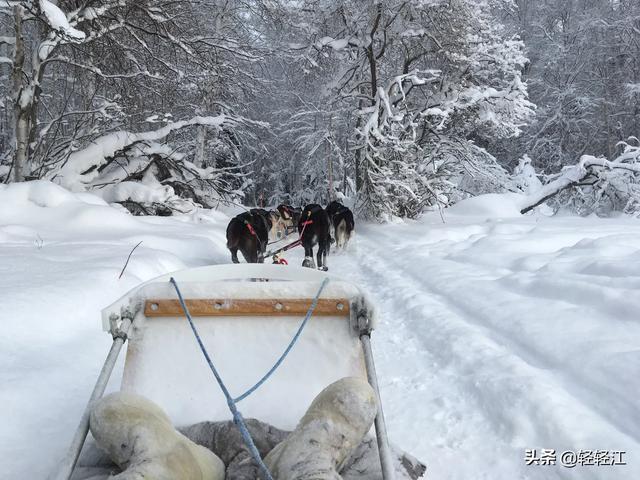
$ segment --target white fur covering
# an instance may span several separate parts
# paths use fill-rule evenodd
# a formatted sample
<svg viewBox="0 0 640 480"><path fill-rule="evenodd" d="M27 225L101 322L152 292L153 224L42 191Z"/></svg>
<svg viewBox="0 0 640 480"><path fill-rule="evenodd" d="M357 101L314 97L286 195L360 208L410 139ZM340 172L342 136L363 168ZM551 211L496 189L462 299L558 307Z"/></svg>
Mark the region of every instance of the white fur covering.
<svg viewBox="0 0 640 480"><path fill-rule="evenodd" d="M374 391L365 379L354 377L346 377L335 382L324 389L313 401L293 432L267 455L265 462L276 480L336 480L341 478L339 472L343 464L361 442L371 427L377 411L377 406Z"/></svg>
<svg viewBox="0 0 640 480"><path fill-rule="evenodd" d="M97 443L124 472L112 477L115 480L141 480L145 479L162 480L224 480L225 470L223 462L212 452L194 443L176 430L168 417L162 409L149 400L141 396L128 393L118 392L109 395L96 402L90 417L90 429Z"/></svg>

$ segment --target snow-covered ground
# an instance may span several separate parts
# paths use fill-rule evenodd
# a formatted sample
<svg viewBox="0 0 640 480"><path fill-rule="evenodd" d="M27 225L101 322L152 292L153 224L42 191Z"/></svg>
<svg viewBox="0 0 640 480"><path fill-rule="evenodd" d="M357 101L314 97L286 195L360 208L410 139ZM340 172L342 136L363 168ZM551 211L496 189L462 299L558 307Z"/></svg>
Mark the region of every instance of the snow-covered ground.
<svg viewBox="0 0 640 480"><path fill-rule="evenodd" d="M640 316L640 221L626 218L613 219L518 216L506 198L490 197L465 202L445 213L445 224L436 213L417 221L383 225L359 225L349 252L329 257L330 271L360 284L377 297L382 321L373 340L387 419L393 441L427 463L429 479L640 479ZM45 478L65 449L111 341L99 328L99 310L143 280L180 268L230 261L224 238L228 215L207 211L176 218L134 218L87 194L71 194L46 182L0 186L0 301L3 311L3 334L0 339L0 404L2 408L0 447L4 479ZM526 448L540 449L625 451L626 466L526 466ZM122 278L117 278L131 249L140 241ZM293 264L302 260L298 250L287 257Z"/></svg>

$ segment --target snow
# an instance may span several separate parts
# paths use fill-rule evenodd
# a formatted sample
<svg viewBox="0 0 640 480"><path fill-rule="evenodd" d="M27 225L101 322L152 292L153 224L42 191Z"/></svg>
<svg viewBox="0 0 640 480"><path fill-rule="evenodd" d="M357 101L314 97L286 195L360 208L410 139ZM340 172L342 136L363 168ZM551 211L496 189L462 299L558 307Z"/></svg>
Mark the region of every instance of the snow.
<svg viewBox="0 0 640 480"><path fill-rule="evenodd" d="M91 7L87 7L82 10L82 16L87 20L93 20L98 19L101 13L98 9Z"/></svg>
<svg viewBox="0 0 640 480"><path fill-rule="evenodd" d="M364 287L377 299L380 320L373 345L391 441L428 464L427 479L596 479L613 480L640 478L640 413L637 401L640 395L640 323L636 314L640 309L640 223L627 217L607 219L512 214L519 198L506 195L468 200L444 212L444 224L436 212L418 220L385 225L359 225L347 252L329 256L330 272ZM0 340L0 402L5 412L0 442L4 479L45 478L66 449L111 340L100 328L100 310L143 281L180 268L228 262L224 233L230 212L203 211L171 218L133 217L90 194L71 193L47 181L0 186L0 264L4 330ZM566 450L623 450L627 466L525 466L526 448ZM118 276L132 247L142 239L120 281ZM302 252L295 250L286 256L293 265L302 261Z"/></svg>
<svg viewBox="0 0 640 480"><path fill-rule="evenodd" d="M634 180L627 177L640 173L640 146L620 142L620 146L624 146L623 152L613 160L584 154L576 165L566 166L555 178L528 195L522 202L522 208L534 205L567 187L574 185L584 180L590 175L596 176L601 180L607 180L607 183L616 184L618 192L631 191L630 199L634 198L633 189ZM634 142L638 139L632 138Z"/></svg>
<svg viewBox="0 0 640 480"><path fill-rule="evenodd" d="M38 56L41 61L45 61L57 46L58 45L58 41L54 39L47 39L42 41L38 47Z"/></svg>
<svg viewBox="0 0 640 480"><path fill-rule="evenodd" d="M164 138L172 132L188 126L201 125L220 128L224 125L233 124L235 120L223 114L216 116L196 116L188 120L172 122L159 129L143 132L118 131L99 137L86 147L70 154L66 163L59 171L53 174L57 182L68 188L83 188L81 184L89 182L100 174L97 168L87 172L92 167L98 167L105 163L107 159L126 147L139 142L150 142Z"/></svg>
<svg viewBox="0 0 640 480"><path fill-rule="evenodd" d="M331 37L326 36L319 39L316 43L316 48L321 49L325 46L327 46L333 49L338 51L342 50L348 46L350 39L346 38L342 39L335 39Z"/></svg>
<svg viewBox="0 0 640 480"><path fill-rule="evenodd" d="M514 180L516 181L516 185L527 195L532 195L544 187L538 176L532 164L532 160L528 155L524 155L519 161L517 166L514 170Z"/></svg>
<svg viewBox="0 0 640 480"><path fill-rule="evenodd" d="M102 189L93 191L106 201L111 203L129 200L142 203L164 202L175 195L172 187L160 185L147 185L143 183L125 181L115 184L106 186Z"/></svg>
<svg viewBox="0 0 640 480"><path fill-rule="evenodd" d="M59 31L68 37L75 40L82 40L86 37L85 33L72 27L63 11L58 7L49 1L47 0L40 0L40 8L45 15L51 27L55 30Z"/></svg>
<svg viewBox="0 0 640 480"><path fill-rule="evenodd" d="M448 209L448 212L460 216L483 216L489 218L499 218L520 217L521 202L524 196L517 194L486 194L460 201Z"/></svg>

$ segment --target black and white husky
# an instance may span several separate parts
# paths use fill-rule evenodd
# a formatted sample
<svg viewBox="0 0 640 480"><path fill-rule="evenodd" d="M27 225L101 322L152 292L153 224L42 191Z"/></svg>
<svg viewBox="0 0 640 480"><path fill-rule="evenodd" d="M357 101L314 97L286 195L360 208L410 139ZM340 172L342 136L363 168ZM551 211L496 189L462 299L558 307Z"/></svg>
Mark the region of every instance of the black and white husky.
<svg viewBox="0 0 640 480"><path fill-rule="evenodd" d="M330 249L330 222L326 210L317 204L310 204L305 207L302 212L298 222L298 230L305 253L305 258L302 265L304 267L316 268L313 258L313 247L318 245L317 258L317 268L326 271L328 268L326 264L326 257Z"/></svg>
<svg viewBox="0 0 640 480"><path fill-rule="evenodd" d="M351 237L355 227L354 217L352 211L337 201L332 201L326 208L336 245L337 249L345 249Z"/></svg>

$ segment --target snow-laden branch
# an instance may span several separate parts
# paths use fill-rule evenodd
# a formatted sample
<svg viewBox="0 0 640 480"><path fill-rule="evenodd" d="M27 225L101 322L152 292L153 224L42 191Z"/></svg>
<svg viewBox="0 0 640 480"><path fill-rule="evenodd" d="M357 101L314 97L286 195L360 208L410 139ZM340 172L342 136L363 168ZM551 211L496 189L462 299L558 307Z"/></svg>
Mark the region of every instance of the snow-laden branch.
<svg viewBox="0 0 640 480"><path fill-rule="evenodd" d="M82 40L86 37L85 33L71 26L65 13L57 6L47 0L40 0L40 8L50 27L64 36L72 40Z"/></svg>
<svg viewBox="0 0 640 480"><path fill-rule="evenodd" d="M145 77L158 80L164 78L158 74L147 71L134 71L118 74L109 74L105 73L98 67L94 65L79 63L66 56L60 55L59 56L51 57L47 60L48 63L57 62L65 63L82 69L95 74L96 75L103 78L116 79L141 77Z"/></svg>
<svg viewBox="0 0 640 480"><path fill-rule="evenodd" d="M591 176L598 178L609 172L617 170L624 171L634 174L640 174L640 147L630 146L628 145L624 152L614 160L610 161L604 158L599 158L589 155L584 155L576 165L566 168L553 180L534 193L525 197L522 202L521 207L521 213L525 214L537 206L564 190L571 187L577 186Z"/></svg>
<svg viewBox="0 0 640 480"><path fill-rule="evenodd" d="M406 102L407 94L407 87L426 85L438 80L440 72L436 70L422 70L415 69L410 72L392 77L385 88L379 86L374 101L374 105L362 109L357 113L368 116L363 128L358 131L369 144L371 138L383 143L398 140L390 132L391 124L401 125L405 117L405 110L397 107L399 102ZM403 125L403 129L410 129L412 125Z"/></svg>
<svg viewBox="0 0 640 480"><path fill-rule="evenodd" d="M127 147L139 142L161 140L174 131L188 127L198 125L220 128L237 125L239 119L222 114L217 116L197 116L190 119L171 123L159 129L138 133L126 131L114 132L95 139L88 147L71 153L63 166L58 170L52 173L50 177L67 188L77 188L77 184L85 184L91 182L99 173L97 168L106 163L108 159Z"/></svg>

